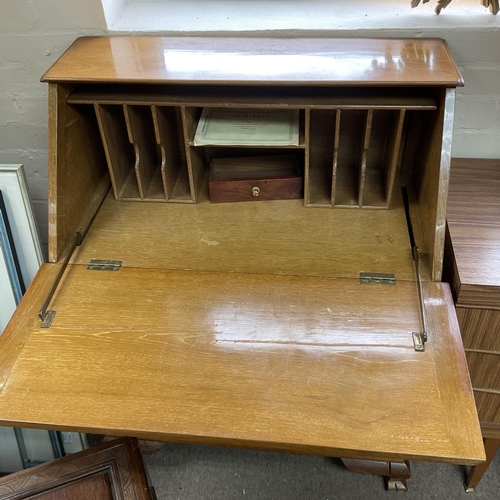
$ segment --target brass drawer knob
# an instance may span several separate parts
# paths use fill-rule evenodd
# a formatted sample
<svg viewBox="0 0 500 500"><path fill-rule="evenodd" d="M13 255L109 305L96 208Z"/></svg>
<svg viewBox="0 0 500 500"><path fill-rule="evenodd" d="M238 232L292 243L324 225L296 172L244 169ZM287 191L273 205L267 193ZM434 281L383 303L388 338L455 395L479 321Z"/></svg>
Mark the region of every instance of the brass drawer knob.
<svg viewBox="0 0 500 500"><path fill-rule="evenodd" d="M258 197L260 193L260 188L258 187L253 187L252 190L252 194L254 197Z"/></svg>

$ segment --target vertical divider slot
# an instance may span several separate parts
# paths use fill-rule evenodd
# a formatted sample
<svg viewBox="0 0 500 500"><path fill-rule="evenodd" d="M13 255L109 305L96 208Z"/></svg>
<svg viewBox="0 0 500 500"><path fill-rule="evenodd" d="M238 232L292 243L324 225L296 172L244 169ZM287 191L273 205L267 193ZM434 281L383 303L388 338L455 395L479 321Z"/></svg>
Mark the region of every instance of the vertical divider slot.
<svg viewBox="0 0 500 500"><path fill-rule="evenodd" d="M305 108L304 128L305 151L304 162L304 205L307 206L310 204L310 180L309 182L310 174L310 108Z"/></svg>
<svg viewBox="0 0 500 500"><path fill-rule="evenodd" d="M154 131L150 108L147 106L133 106L124 104L123 107L129 140L133 146L135 154L135 162L134 166L140 198L144 199L148 198L152 199L156 199L164 197L163 191Z"/></svg>
<svg viewBox="0 0 500 500"><path fill-rule="evenodd" d="M308 201L307 205L312 206L318 206L331 207L332 201L332 186L334 147L334 141L332 141L336 134L337 114L337 110L319 109L311 109L310 112L308 143L308 150L309 154L307 187Z"/></svg>
<svg viewBox="0 0 500 500"><path fill-rule="evenodd" d="M114 193L115 199L123 198L136 200L140 198L134 167L135 163L134 156L134 150L128 139L128 134L122 105L103 105L95 103L94 107L107 161Z"/></svg>
<svg viewBox="0 0 500 500"><path fill-rule="evenodd" d="M363 206L375 208L388 208L391 200L395 179L404 122L405 110L378 110L373 112L372 131L369 147L366 151L366 169L363 202Z"/></svg>
<svg viewBox="0 0 500 500"><path fill-rule="evenodd" d="M358 206L363 207L365 184L366 180L367 160L368 151L370 146L370 142L372 126L373 118L373 109L368 109L366 116L365 127L364 131L363 148L361 157L360 174L359 181L358 202Z"/></svg>
<svg viewBox="0 0 500 500"><path fill-rule="evenodd" d="M161 160L160 165L161 181L163 188L164 196L167 201L178 202L192 202L185 152L185 146L184 135L182 131L182 121L179 120L180 108L167 106L160 106L152 105L151 110L153 120L156 142L159 148Z"/></svg>
<svg viewBox="0 0 500 500"><path fill-rule="evenodd" d="M337 177L338 157L339 143L340 133L341 113L341 109L336 109L335 124L334 147L333 156L332 175L331 198L331 203L333 207L335 204L336 189Z"/></svg>
<svg viewBox="0 0 500 500"><path fill-rule="evenodd" d="M202 110L201 108L181 106L181 110L184 136L185 140L184 143L186 150L186 158L192 202L196 203L200 187L202 183L205 169L205 152L203 147L190 146L189 143L193 141L196 130Z"/></svg>
<svg viewBox="0 0 500 500"><path fill-rule="evenodd" d="M366 111L360 110L342 110L341 116L339 115L340 126L338 139L337 162L335 180L335 188L334 205L342 207L358 207L360 190L359 188L360 176L360 166L362 162L362 154L364 150L364 139L367 128Z"/></svg>
<svg viewBox="0 0 500 500"><path fill-rule="evenodd" d="M403 109L394 114L392 129L389 136L387 149L388 153L385 168L384 166L385 177L386 199L386 207L389 208L391 203L397 167L402 141L402 136L406 112L407 110Z"/></svg>

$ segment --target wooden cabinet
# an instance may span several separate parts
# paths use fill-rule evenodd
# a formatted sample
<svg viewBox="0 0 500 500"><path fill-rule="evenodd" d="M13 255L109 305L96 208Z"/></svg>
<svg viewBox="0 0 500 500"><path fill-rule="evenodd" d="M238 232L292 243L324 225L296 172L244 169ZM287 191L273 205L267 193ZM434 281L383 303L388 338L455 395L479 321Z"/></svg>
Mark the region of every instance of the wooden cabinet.
<svg viewBox="0 0 500 500"><path fill-rule="evenodd" d="M448 230L446 252L445 278L451 283L477 407L483 435L487 441L488 461L492 459L500 443L500 250L500 161L484 159L453 159L448 214ZM481 476L477 473L469 479L469 485L474 488Z"/></svg>
<svg viewBox="0 0 500 500"><path fill-rule="evenodd" d="M83 500L87 499L106 500L120 498L124 500L156 500L154 488L150 486L138 443L136 439L127 439L123 438L101 446L71 455L0 478L0 500L29 499L58 500Z"/></svg>
<svg viewBox="0 0 500 500"><path fill-rule="evenodd" d="M50 255L0 341L0 422L7 424L78 430L153 439L229 445L365 459L392 460L418 459L473 464L484 460L483 446L450 289L441 279L455 86L462 84L460 75L443 40L275 39L214 39L139 37L80 38L42 78L49 84ZM278 155L293 154L304 176L304 199L212 204L208 200L208 161L212 157ZM203 107L238 109L298 109L301 135L298 146L257 148L196 147L192 137ZM55 290L47 304L46 329L36 315L51 289ZM59 282L56 276L66 260L70 261Z"/></svg>

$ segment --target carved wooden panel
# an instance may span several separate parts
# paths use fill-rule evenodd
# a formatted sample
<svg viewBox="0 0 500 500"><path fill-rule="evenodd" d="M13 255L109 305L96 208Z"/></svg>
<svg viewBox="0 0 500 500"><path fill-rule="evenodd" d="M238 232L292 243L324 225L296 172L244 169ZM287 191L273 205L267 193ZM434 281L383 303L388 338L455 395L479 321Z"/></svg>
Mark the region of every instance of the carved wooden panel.
<svg viewBox="0 0 500 500"><path fill-rule="evenodd" d="M0 478L0 500L40 499L47 500L82 500L90 498L97 500L105 499L136 500L149 500L155 498L153 489L149 486L137 439L123 438L91 449Z"/></svg>

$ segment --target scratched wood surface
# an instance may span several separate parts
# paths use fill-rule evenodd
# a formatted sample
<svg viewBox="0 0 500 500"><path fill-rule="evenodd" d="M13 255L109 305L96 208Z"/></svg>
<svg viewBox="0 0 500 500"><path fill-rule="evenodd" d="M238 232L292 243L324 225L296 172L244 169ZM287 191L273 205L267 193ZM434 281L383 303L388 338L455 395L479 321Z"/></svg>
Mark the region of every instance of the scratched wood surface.
<svg viewBox="0 0 500 500"><path fill-rule="evenodd" d="M87 271L84 266L70 265L50 308L58 312L50 329L41 329L33 307L47 291L55 266L47 263L0 340L0 366L10 366L0 381L0 424L77 430L118 435L133 435L144 438L275 449L342 457L423 459L473 464L484 459L481 437L449 286L437 283L424 283L429 339L425 353L414 351L411 332L419 329L416 284L402 281L394 287L360 285L358 280L122 268L119 272Z"/></svg>

